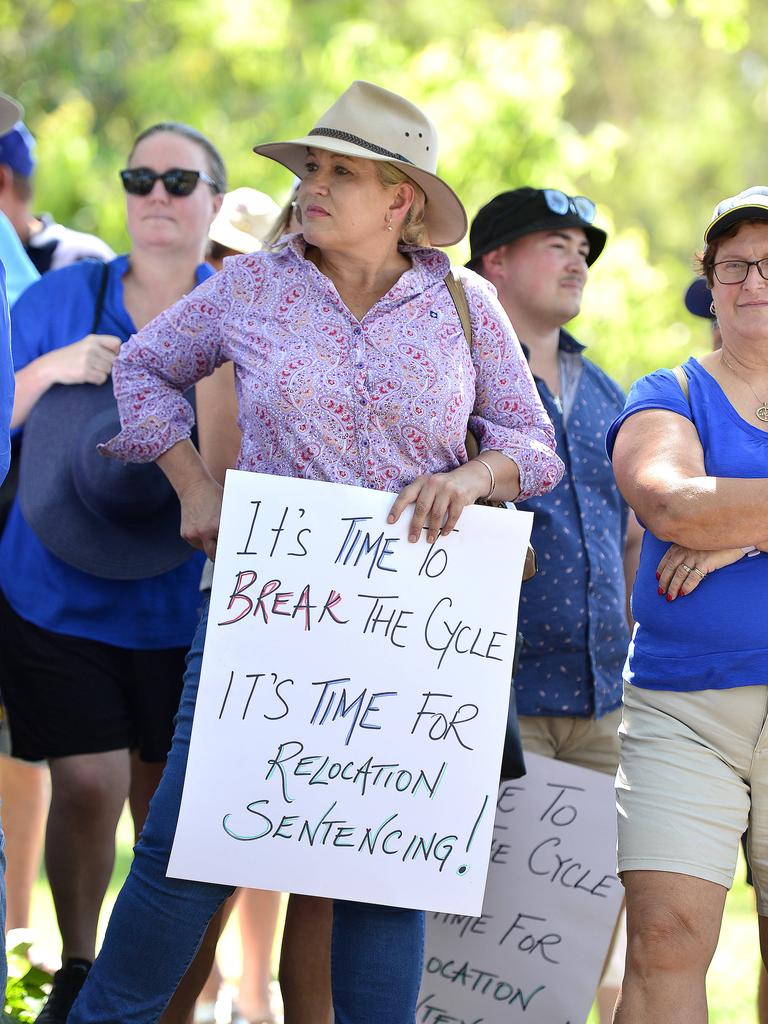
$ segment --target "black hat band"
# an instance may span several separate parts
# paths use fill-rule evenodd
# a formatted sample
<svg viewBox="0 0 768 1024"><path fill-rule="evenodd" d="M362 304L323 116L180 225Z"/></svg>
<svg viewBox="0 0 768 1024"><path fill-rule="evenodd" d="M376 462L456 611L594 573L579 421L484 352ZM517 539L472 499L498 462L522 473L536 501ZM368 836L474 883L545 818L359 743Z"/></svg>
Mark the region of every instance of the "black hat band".
<svg viewBox="0 0 768 1024"><path fill-rule="evenodd" d="M386 157L413 165L413 162L403 155L390 151L386 149L352 134L337 129L318 127L308 132L309 136L316 135L338 139L359 146L377 154Z"/></svg>

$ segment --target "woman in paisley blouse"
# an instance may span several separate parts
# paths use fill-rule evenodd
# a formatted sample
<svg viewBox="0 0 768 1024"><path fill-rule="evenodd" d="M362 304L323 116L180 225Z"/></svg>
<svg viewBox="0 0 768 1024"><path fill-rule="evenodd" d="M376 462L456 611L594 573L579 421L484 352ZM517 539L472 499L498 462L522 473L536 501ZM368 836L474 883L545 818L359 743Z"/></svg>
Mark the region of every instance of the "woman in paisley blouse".
<svg viewBox="0 0 768 1024"><path fill-rule="evenodd" d="M450 532L464 507L486 496L514 501L550 490L562 474L551 426L541 405L517 339L493 289L470 271L461 271L471 314L473 345L470 353L445 278L451 268L447 256L428 246L458 243L466 231L466 215L458 198L435 173L437 141L432 123L409 101L368 83L355 81L305 138L255 147L257 152L288 166L301 179L295 206L302 228L275 251L228 259L220 273L125 344L113 372L124 429L107 447L108 454L131 461L157 460L180 496L183 536L214 557L222 494L188 437L192 426L182 392L228 359L235 365L242 439L237 469L343 483L399 492L389 516L392 523L411 505L409 539L417 543L424 529L429 542ZM204 621L193 645L172 754L99 958L69 1018L70 1024L156 1021L189 961L212 913L231 890L225 886L164 877L179 806L205 631ZM414 1021L423 954L424 914L417 911L337 901L334 910L332 973L336 1024L409 1024ZM468 423L480 442L480 456L468 462L464 441Z"/></svg>

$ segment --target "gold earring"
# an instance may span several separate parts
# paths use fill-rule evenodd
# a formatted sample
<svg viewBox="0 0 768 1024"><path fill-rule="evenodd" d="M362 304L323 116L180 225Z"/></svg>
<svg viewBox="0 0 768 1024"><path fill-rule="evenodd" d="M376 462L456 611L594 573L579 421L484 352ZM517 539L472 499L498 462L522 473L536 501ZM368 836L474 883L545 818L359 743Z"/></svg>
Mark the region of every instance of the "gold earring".
<svg viewBox="0 0 768 1024"><path fill-rule="evenodd" d="M388 211L385 219L386 227L387 231L393 231L392 222L392 214Z"/></svg>

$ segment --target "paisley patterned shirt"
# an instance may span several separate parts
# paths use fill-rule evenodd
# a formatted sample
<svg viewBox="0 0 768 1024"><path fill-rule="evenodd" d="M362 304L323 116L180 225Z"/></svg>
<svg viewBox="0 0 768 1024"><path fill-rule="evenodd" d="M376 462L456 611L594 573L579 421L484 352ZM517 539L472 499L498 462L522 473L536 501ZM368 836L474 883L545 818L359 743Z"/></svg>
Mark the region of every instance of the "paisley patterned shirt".
<svg viewBox="0 0 768 1024"><path fill-rule="evenodd" d="M236 468L397 491L421 474L451 470L467 460L464 438L468 420L483 449L503 452L519 466L523 498L544 493L558 483L563 467L555 453L554 430L539 398L517 339L492 287L470 271L461 271L471 311L473 348L469 351L453 301L443 281L450 264L444 253L431 249L403 246L413 264L359 322L342 301L332 282L304 257L304 239L297 234L279 251L228 258L222 271L157 318L124 345L114 367L114 385L124 429L104 447L107 454L129 461L151 461L190 433L192 415L180 393L229 359L235 364L242 442Z"/></svg>

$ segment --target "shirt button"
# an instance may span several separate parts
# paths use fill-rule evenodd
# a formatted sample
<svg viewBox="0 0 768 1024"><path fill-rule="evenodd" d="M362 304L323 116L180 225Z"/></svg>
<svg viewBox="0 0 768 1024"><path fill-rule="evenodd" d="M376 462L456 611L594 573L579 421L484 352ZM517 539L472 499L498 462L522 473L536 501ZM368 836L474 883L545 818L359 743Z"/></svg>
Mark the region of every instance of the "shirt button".
<svg viewBox="0 0 768 1024"><path fill-rule="evenodd" d="M363 406L365 406L367 403L367 399L363 397L359 399L359 404Z"/></svg>
<svg viewBox="0 0 768 1024"><path fill-rule="evenodd" d="M356 368L361 369L364 367L364 363L362 361L358 361L355 365L356 365Z"/></svg>
<svg viewBox="0 0 768 1024"><path fill-rule="evenodd" d="M362 330L361 326L357 324L354 328L354 333L356 334L360 334Z"/></svg>
<svg viewBox="0 0 768 1024"><path fill-rule="evenodd" d="M363 446L367 447L369 443L369 441L368 440L364 438L362 441Z"/></svg>

